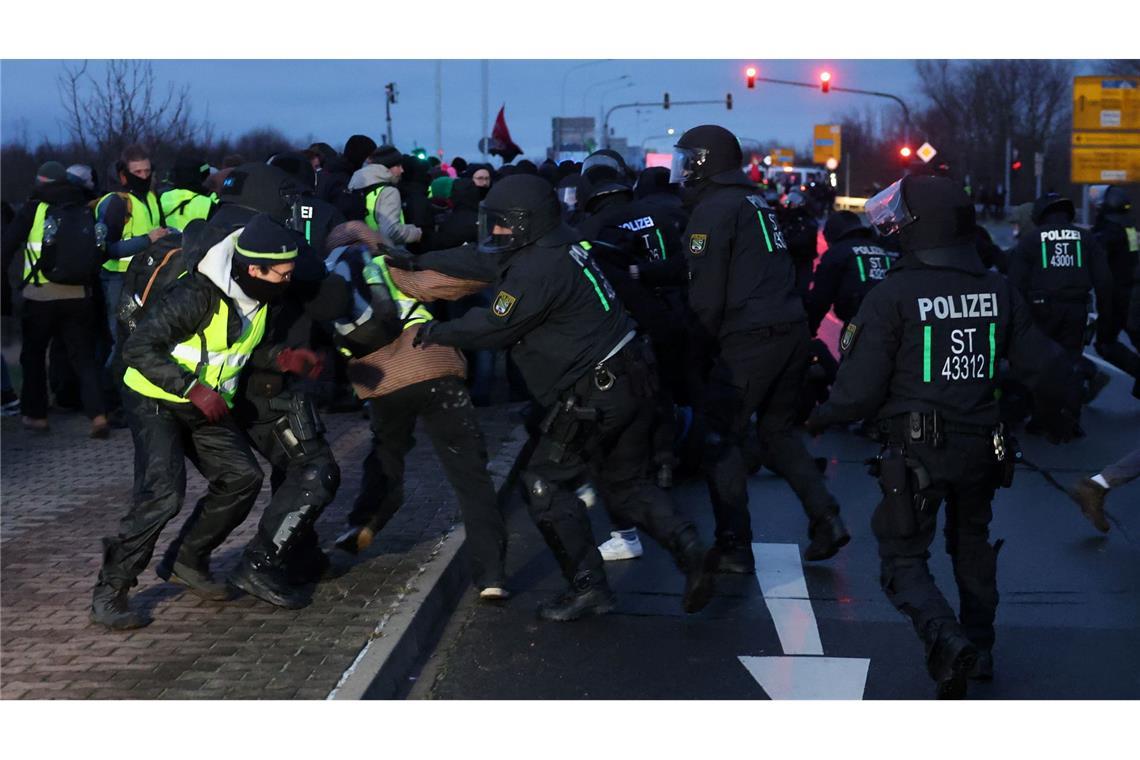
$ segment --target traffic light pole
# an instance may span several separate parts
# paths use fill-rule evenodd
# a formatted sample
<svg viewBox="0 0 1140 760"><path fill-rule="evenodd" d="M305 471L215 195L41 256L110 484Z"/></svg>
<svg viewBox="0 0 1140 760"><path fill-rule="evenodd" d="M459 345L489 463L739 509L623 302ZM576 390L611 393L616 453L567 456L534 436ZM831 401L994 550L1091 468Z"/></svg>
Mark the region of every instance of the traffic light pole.
<svg viewBox="0 0 1140 760"><path fill-rule="evenodd" d="M911 128L911 118L909 109L905 102L898 96L888 93L851 88L840 87L831 85L828 90L885 98L889 99L897 103L903 111L904 119L904 142L909 145ZM761 77L754 77L757 81L816 89L820 88L818 84L807 83Z"/></svg>
<svg viewBox="0 0 1140 760"><path fill-rule="evenodd" d="M621 109L640 107L650 107L659 106L664 108L675 106L723 104L728 103L732 101L727 100L705 100L683 101L669 101L668 106L665 101L657 102L640 102L620 104L611 107L605 114L603 122L603 147L609 148L609 118L614 111Z"/></svg>

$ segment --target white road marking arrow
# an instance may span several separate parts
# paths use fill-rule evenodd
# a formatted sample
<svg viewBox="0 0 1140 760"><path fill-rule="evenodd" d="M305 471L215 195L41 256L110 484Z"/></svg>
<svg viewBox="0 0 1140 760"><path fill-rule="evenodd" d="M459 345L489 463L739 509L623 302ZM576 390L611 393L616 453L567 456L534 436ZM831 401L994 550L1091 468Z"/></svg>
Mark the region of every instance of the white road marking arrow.
<svg viewBox="0 0 1140 760"><path fill-rule="evenodd" d="M869 659L825 657L803 572L798 545L754 543L753 550L757 567L757 578L766 604L772 616L785 657L739 656L740 661L772 699L862 699L869 667Z"/></svg>

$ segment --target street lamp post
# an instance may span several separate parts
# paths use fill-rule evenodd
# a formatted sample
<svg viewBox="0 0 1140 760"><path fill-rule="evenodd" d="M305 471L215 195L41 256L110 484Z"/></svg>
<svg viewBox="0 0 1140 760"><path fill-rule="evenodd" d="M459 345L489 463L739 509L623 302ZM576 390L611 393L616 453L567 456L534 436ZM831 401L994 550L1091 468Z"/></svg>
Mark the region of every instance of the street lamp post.
<svg viewBox="0 0 1140 760"><path fill-rule="evenodd" d="M653 135L646 137L641 143L641 150L644 152L646 148L646 143L653 140L670 137L675 135L675 129L669 128L665 134Z"/></svg>
<svg viewBox="0 0 1140 760"><path fill-rule="evenodd" d="M588 112L588 106L587 101L590 91L597 86L628 80L630 78L628 74L623 75L590 83L586 87L583 91L581 111L584 114Z"/></svg>
<svg viewBox="0 0 1140 760"><path fill-rule="evenodd" d="M574 66L567 70L563 77L561 92L561 103L560 116L566 116L566 87L569 75L574 71L589 66L611 61L614 59L600 59L590 61Z"/></svg>

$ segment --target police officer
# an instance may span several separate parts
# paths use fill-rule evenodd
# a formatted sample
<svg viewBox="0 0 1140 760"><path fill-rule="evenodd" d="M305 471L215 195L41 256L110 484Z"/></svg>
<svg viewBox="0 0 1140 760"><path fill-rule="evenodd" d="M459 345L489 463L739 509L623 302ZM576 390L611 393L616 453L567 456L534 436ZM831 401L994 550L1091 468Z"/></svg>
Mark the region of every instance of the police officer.
<svg viewBox="0 0 1140 760"><path fill-rule="evenodd" d="M777 210L777 218L795 268L795 289L802 299L807 297L812 278L814 262L818 254L818 224L812 210L810 202L803 192L797 189L789 192L784 195Z"/></svg>
<svg viewBox="0 0 1140 760"><path fill-rule="evenodd" d="M1005 358L1055 410L1079 407L1071 396L1071 363L1061 350L1034 326L1028 307L1002 275L984 269L976 252L974 207L960 187L944 177L908 176L879 193L865 204L869 220L882 232L896 236L904 252L885 280L872 289L845 328L841 341L843 360L829 400L809 418L809 430L860 419L878 419L888 440L877 466L884 497L872 516L872 529L878 541L882 588L895 606L910 618L926 649L926 664L942 698L964 698L967 677L992 678L993 622L997 606L996 563L999 546L988 542L994 489L1012 476L1013 444L1001 432L994 392L1000 377L998 362ZM947 502L946 537L962 604L957 618L931 577L927 563L937 521L937 509L942 500ZM1060 433L1071 432L1073 419L1068 415L1053 421Z"/></svg>
<svg viewBox="0 0 1140 760"><path fill-rule="evenodd" d="M184 535L171 577L207 599L225 599L227 589L209 573L209 555L245 519L262 486L262 472L230 413L241 369L265 334L268 303L282 296L293 271L297 250L294 237L282 226L264 215L253 218L228 246L215 246L181 279L150 306L124 344L124 403L135 446L135 500L114 538L105 538L103 562L93 596L92 621L114 629L136 628L151 622L142 612L129 609L128 591L148 564L163 526L181 509L185 485L185 456L189 456L210 485L195 511L199 517Z"/></svg>
<svg viewBox="0 0 1140 760"><path fill-rule="evenodd" d="M1124 188L1111 185L1105 187L1099 203L1093 233L1105 250L1112 277L1112 305L1104 331L1098 331L1096 346L1097 353L1136 379L1131 394L1140 399L1140 356L1117 340L1120 331L1125 329L1134 348L1140 346L1140 318L1129 320L1130 311L1140 307L1133 301L1132 294L1135 282L1140 281L1140 246L1130 198Z"/></svg>
<svg viewBox="0 0 1140 760"><path fill-rule="evenodd" d="M854 316L867 293L884 278L899 256L898 252L886 250L875 242L873 231L862 225L858 215L849 211L840 211L830 215L824 225L823 234L828 247L815 271L813 283L807 301L810 328L813 335L817 333L819 326L829 310L833 308L837 317L845 323Z"/></svg>
<svg viewBox="0 0 1140 760"><path fill-rule="evenodd" d="M757 415L764 463L788 481L808 514L810 544L803 557L811 561L832 558L851 538L839 516L839 507L793 426L796 401L810 358L810 337L803 303L795 288L795 266L773 210L741 172L742 153L735 135L720 126L706 125L687 130L675 147L673 179L684 183L684 193L693 212L681 242L690 271L689 304L697 319L696 333L690 345L715 357L700 403L706 429L705 468L716 519L721 572L753 573L752 535L746 484L748 474L741 446L753 412Z"/></svg>
<svg viewBox="0 0 1140 760"><path fill-rule="evenodd" d="M269 159L268 164L278 168L295 179L299 186L300 193L286 197L293 210L287 226L302 235L309 246L319 257L327 253L327 237L334 228L345 222L344 214L333 204L324 200L316 195L317 175L305 152L288 152L275 155Z"/></svg>
<svg viewBox="0 0 1140 760"><path fill-rule="evenodd" d="M1100 320L1102 328L1111 318L1112 281L1104 253L1093 234L1074 225L1075 209L1071 200L1054 192L1036 199L1032 209L1033 232L1020 237L1009 261L1009 278L1029 305L1035 321L1044 333L1059 344L1080 368L1082 376L1091 386L1087 397L1094 397L1108 383L1108 375L1098 371L1082 354L1085 340L1090 292L1095 287L1098 307L1104 315Z"/></svg>
<svg viewBox="0 0 1140 760"><path fill-rule="evenodd" d="M557 561L570 588L537 610L542 619L564 621L611 610L615 604L584 508L573 490L588 470L613 512L623 516L668 548L686 577L683 606L688 613L702 609L713 595L713 579L704 566L710 559L692 523L678 515L670 497L647 478L649 427L652 421L655 377L651 351L636 335L636 328L602 272L574 230L561 223L561 207L551 185L537 176L511 175L495 185L480 206L480 248L423 254L416 263L446 272L448 261L483 269L481 279L495 281L495 297L489 309L473 309L455 321L428 323L417 332L416 342L474 349L508 348L543 412L535 433L534 451L521 475L531 514Z"/></svg>
<svg viewBox="0 0 1140 760"><path fill-rule="evenodd" d="M159 195L159 203L168 227L182 231L190 221L197 219L208 219L217 204L217 198L204 193L204 183L210 175L210 166L203 157L190 155L184 155L177 158L168 176L168 180L172 187Z"/></svg>

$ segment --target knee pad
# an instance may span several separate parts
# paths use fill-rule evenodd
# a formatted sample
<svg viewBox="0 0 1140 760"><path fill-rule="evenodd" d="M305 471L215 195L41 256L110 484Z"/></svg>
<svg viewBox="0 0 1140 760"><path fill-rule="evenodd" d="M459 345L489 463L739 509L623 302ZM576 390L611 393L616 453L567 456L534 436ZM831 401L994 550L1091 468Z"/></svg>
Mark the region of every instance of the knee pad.
<svg viewBox="0 0 1140 760"><path fill-rule="evenodd" d="M524 496L527 502L530 513L537 519L548 512L553 503L553 487L549 482L538 476L524 472L521 478L525 491Z"/></svg>
<svg viewBox="0 0 1140 760"><path fill-rule="evenodd" d="M304 493L306 502L318 506L323 506L331 502L335 496L340 483L340 469L334 461L304 465L301 475L301 487Z"/></svg>

